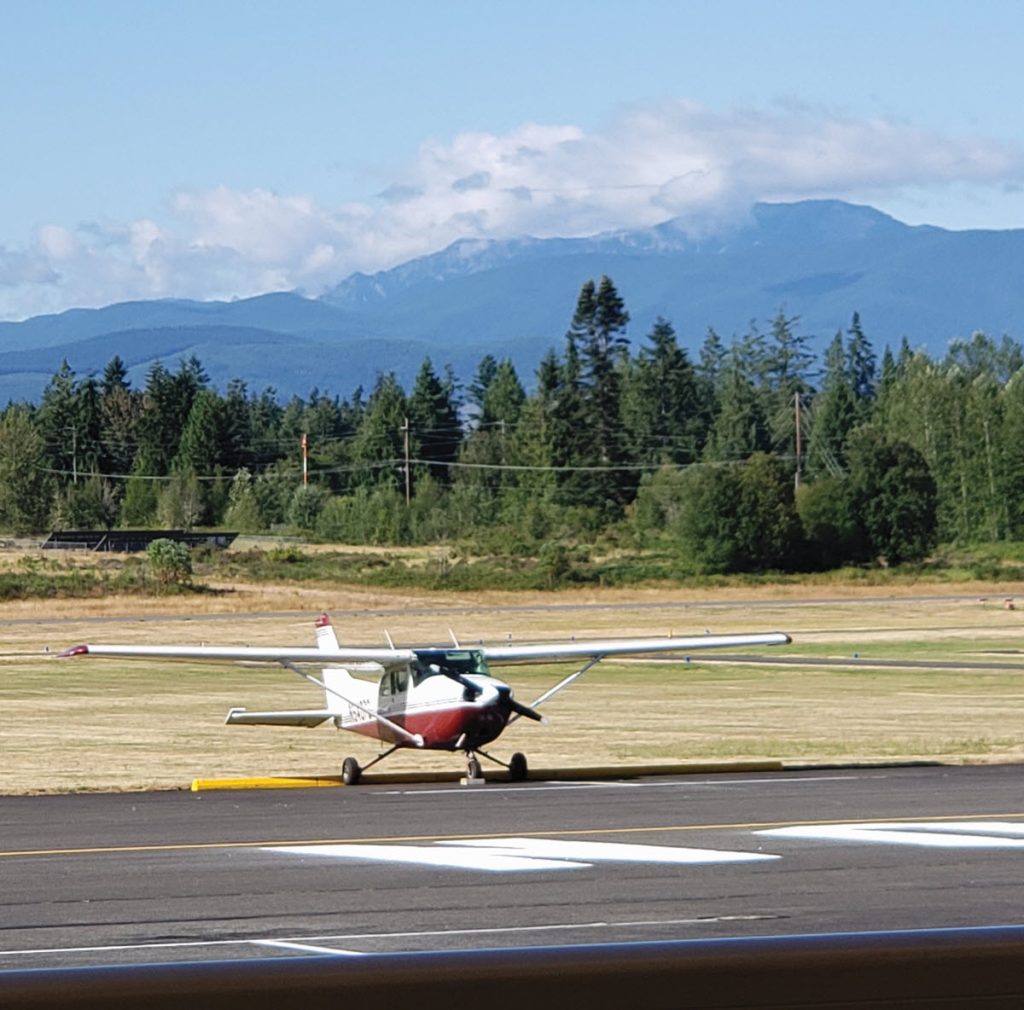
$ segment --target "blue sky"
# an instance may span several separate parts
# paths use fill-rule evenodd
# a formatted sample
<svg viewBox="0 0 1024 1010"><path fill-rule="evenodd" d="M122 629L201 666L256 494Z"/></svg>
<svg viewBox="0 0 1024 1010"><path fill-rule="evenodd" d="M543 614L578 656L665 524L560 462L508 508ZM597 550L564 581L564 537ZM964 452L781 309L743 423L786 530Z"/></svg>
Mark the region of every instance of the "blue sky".
<svg viewBox="0 0 1024 1010"><path fill-rule="evenodd" d="M315 294L356 270L371 272L444 247L455 239L591 234L679 217L699 233L731 226L755 201L834 197L872 204L906 221L956 228L1024 228L1023 5L1010 0L698 2L659 0L519 0L514 4L461 0L347 2L10 0L0 5L0 319L148 297L228 298L293 288Z"/></svg>

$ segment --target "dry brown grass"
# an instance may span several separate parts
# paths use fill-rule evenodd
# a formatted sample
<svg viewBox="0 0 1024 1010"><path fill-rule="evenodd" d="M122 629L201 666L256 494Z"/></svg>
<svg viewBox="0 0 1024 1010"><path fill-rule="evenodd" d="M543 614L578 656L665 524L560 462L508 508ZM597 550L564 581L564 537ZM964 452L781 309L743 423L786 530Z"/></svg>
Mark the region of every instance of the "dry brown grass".
<svg viewBox="0 0 1024 1010"><path fill-rule="evenodd" d="M841 658L880 641L895 659L912 657L943 641L946 659L1017 647L1024 636L1024 610L1004 610L1003 599L1024 586L943 586L943 600L912 600L913 586L884 603L866 602L878 589L829 587L823 594L841 602L799 602L815 592L807 587L747 588L700 593L682 590L587 590L549 594L439 594L339 588L252 587L202 599L122 599L13 603L0 606L0 792L186 786L195 777L335 773L348 752L366 761L377 752L374 743L326 729L224 727L223 716L232 705L258 709L319 705L319 693L289 673L267 669L55 659L55 652L74 641L311 644L312 619L319 610L360 612L336 621L341 639L354 644L382 644L386 628L399 643L444 641L451 626L462 642L645 635L785 629L795 637L792 653L815 646ZM547 705L547 727L520 721L493 748L501 755L522 748L536 767L696 759L773 758L807 761L914 757L995 760L1024 758L1019 712L1024 698L1024 676L1013 671L897 670L635 662L605 663ZM529 701L565 672L565 668L515 668L506 672L519 697ZM391 769L460 768L458 756L404 753L388 760Z"/></svg>

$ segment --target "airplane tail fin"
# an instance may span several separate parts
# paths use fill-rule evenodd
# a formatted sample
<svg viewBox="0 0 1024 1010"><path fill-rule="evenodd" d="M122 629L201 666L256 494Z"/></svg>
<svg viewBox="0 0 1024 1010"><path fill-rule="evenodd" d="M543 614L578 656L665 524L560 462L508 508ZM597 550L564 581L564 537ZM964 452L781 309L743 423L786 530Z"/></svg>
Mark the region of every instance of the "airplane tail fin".
<svg viewBox="0 0 1024 1010"><path fill-rule="evenodd" d="M339 648L339 643L330 618L327 613L322 613L315 623L317 644L318 648L329 650L335 650Z"/></svg>
<svg viewBox="0 0 1024 1010"><path fill-rule="evenodd" d="M326 707L332 714L339 715L347 711L347 707L341 696L348 696L351 692L353 680L348 670L340 667L323 667L321 673L323 683L327 689L325 693ZM338 650L339 643L329 615L323 612L315 622L317 647L322 650Z"/></svg>

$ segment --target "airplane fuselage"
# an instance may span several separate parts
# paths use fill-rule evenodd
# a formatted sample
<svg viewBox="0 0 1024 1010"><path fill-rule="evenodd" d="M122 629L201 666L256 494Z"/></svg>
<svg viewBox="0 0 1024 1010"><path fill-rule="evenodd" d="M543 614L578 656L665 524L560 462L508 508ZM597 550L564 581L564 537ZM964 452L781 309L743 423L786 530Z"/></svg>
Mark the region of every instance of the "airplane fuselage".
<svg viewBox="0 0 1024 1010"><path fill-rule="evenodd" d="M441 675L426 676L416 683L414 671L409 669L405 677L399 676L390 684L383 680L376 711L411 735L421 737L423 749L456 750L474 750L491 742L499 736L507 724L511 714L509 686L491 676L464 675L462 684ZM335 717L338 727L401 746L415 746L411 742L395 733L388 725L357 710Z"/></svg>

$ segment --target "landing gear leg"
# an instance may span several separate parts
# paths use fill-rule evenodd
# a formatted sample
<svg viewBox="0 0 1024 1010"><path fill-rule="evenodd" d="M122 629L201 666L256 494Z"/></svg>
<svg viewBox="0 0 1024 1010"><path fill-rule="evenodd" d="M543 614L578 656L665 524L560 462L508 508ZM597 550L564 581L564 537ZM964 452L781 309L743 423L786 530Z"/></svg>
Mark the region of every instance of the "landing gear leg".
<svg viewBox="0 0 1024 1010"><path fill-rule="evenodd" d="M528 768L526 756L519 752L515 752L507 763L482 750L476 752L494 763L499 765L507 769L509 781L525 781L528 775Z"/></svg>
<svg viewBox="0 0 1024 1010"><path fill-rule="evenodd" d="M347 757L344 761L342 767L342 780L345 785L357 785L360 781L363 772L367 770L391 754L398 749L398 745L392 747L387 751L379 755L367 764L365 768L361 767L356 759L352 757Z"/></svg>

